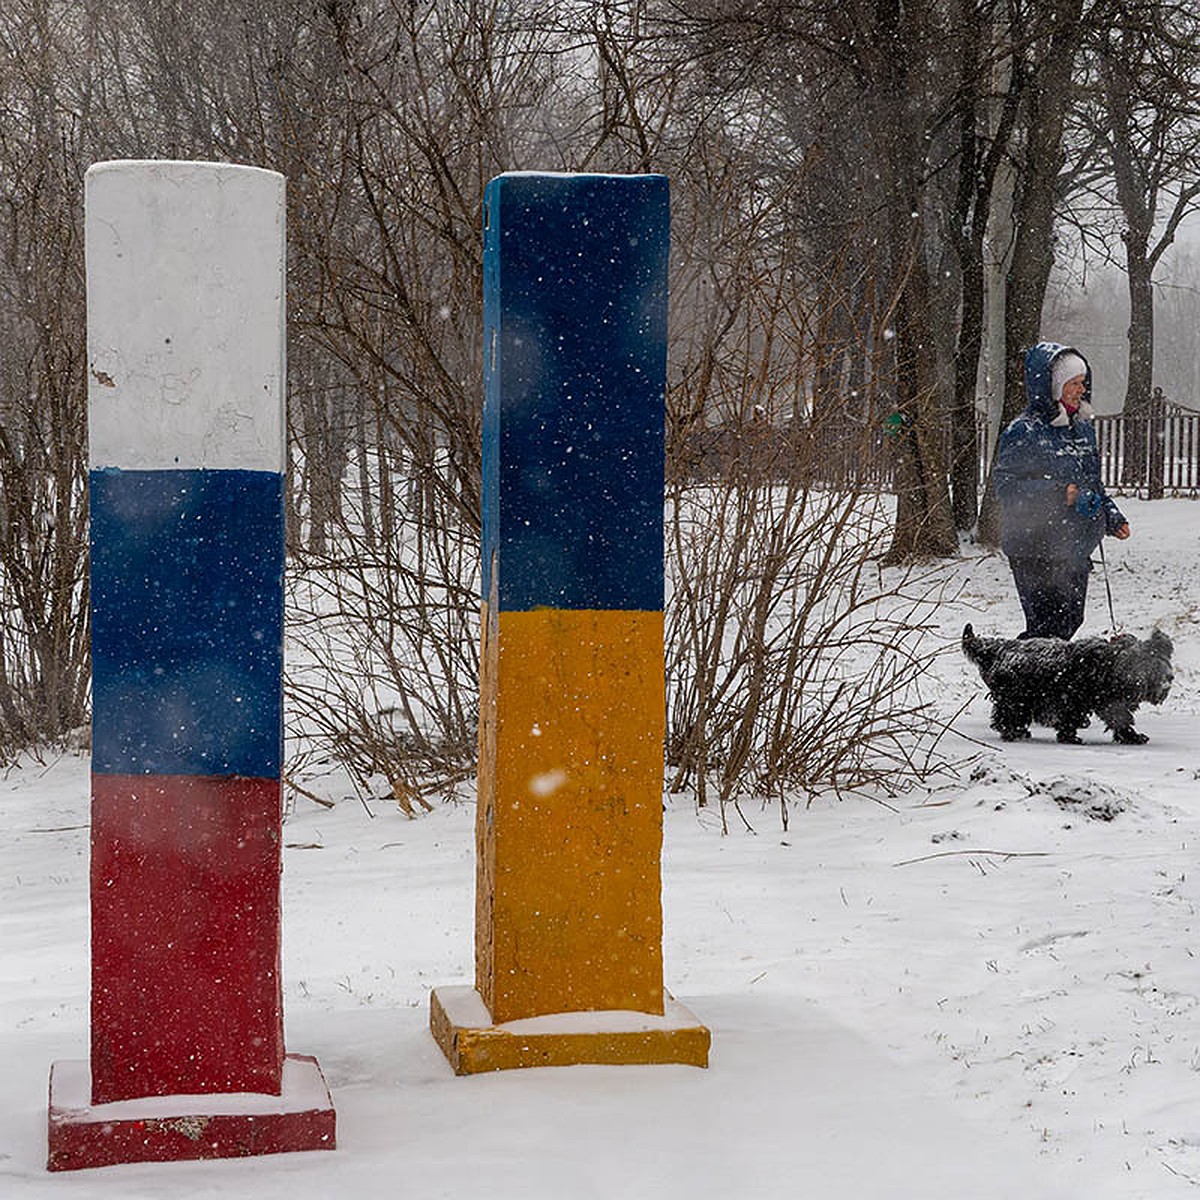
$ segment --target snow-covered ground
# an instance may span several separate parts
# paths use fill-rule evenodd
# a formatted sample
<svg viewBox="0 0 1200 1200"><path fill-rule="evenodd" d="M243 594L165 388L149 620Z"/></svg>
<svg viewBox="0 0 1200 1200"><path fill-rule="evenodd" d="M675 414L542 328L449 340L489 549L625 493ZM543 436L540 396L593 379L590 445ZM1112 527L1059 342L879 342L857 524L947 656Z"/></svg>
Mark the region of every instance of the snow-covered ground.
<svg viewBox="0 0 1200 1200"><path fill-rule="evenodd" d="M884 804L827 800L795 813L786 834L775 811L746 811L754 833L673 797L666 813L664 868L666 983L713 1031L711 1067L578 1067L455 1079L426 1032L429 988L470 978L472 957L473 817L470 804L448 804L413 822L389 804L342 797L331 811L300 798L285 827L285 998L289 1049L319 1058L339 1109L338 1151L210 1163L128 1166L53 1176L45 1173L45 1089L51 1060L84 1057L87 1043L87 759L75 756L28 762L0 779L4 829L0 853L0 1197L344 1197L646 1198L809 1197L820 1200L1187 1196L1200 1186L1200 707L1200 503L1124 503L1135 537L1106 544L1116 617L1127 630L1144 634L1156 623L1176 640L1176 688L1165 706L1138 714L1149 745L1117 747L1092 727L1083 746L1059 746L1045 729L1027 743L1002 747L987 728L987 706L973 670L953 651L939 661L936 693L949 714L971 699L950 736L966 762L958 778ZM1003 559L967 554L957 566L963 593L937 616L949 646L969 619L981 633L1014 633L1021 624ZM1102 579L1094 578L1085 633L1109 626Z"/></svg>

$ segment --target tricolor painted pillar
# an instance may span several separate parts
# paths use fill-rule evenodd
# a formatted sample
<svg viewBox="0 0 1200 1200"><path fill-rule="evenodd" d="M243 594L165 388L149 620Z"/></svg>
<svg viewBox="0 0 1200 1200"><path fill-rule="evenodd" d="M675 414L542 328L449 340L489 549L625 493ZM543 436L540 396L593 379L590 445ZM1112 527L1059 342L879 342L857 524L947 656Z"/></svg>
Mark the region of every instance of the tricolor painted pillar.
<svg viewBox="0 0 1200 1200"><path fill-rule="evenodd" d="M91 167L86 178L93 705L91 841L91 1062L56 1062L50 1084L49 1167L62 1170L132 1161L191 1159L334 1147L335 1116L316 1060L284 1052L280 968L281 783L284 530L284 180L274 172L221 164L174 162L109 162Z"/></svg>
<svg viewBox="0 0 1200 1200"><path fill-rule="evenodd" d="M663 600L663 448L667 311L668 183L664 176L500 175L486 190L484 248L483 599L476 909L476 986L438 988L432 998L432 1032L458 1073L586 1062L707 1062L709 1032L663 990L661 868L664 711Z"/></svg>

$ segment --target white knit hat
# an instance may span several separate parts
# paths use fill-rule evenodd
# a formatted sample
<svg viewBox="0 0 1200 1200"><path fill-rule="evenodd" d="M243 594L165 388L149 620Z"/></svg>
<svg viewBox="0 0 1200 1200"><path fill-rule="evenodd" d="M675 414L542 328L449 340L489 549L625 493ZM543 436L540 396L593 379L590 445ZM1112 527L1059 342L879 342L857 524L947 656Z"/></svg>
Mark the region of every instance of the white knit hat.
<svg viewBox="0 0 1200 1200"><path fill-rule="evenodd" d="M1080 355L1072 351L1065 351L1056 357L1052 363L1051 386L1051 398L1055 401L1061 401L1063 387L1067 381L1080 375L1085 375L1087 371L1087 363Z"/></svg>

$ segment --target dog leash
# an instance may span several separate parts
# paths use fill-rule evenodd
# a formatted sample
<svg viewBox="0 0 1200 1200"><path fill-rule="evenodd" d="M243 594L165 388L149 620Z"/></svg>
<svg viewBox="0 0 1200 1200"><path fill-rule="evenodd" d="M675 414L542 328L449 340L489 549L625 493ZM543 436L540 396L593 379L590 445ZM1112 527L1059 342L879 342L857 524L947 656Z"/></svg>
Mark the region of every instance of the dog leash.
<svg viewBox="0 0 1200 1200"><path fill-rule="evenodd" d="M1102 539L1099 544L1099 550L1110 618L1112 632L1114 636L1120 632L1116 621L1111 588L1108 573L1103 541Z"/></svg>

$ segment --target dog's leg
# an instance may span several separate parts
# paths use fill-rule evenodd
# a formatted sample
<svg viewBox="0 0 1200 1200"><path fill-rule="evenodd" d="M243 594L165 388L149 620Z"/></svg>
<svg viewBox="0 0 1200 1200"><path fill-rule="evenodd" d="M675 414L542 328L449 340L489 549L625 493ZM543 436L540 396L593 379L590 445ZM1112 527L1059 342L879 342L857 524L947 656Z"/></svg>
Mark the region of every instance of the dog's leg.
<svg viewBox="0 0 1200 1200"><path fill-rule="evenodd" d="M1114 702L1097 710L1098 715L1102 718L1112 734L1115 743L1129 745L1141 745L1149 741L1148 736L1134 729L1134 717L1132 707L1122 702Z"/></svg>
<svg viewBox="0 0 1200 1200"><path fill-rule="evenodd" d="M1113 729L1113 741L1119 744L1132 745L1142 745L1149 741L1148 735L1140 732L1131 726L1126 728Z"/></svg>
<svg viewBox="0 0 1200 1200"><path fill-rule="evenodd" d="M1047 722L1055 729L1058 742L1065 744L1083 744L1077 732L1081 728L1086 728L1090 723L1088 719L1090 709L1080 710L1077 705L1070 703L1059 704L1057 711L1047 715Z"/></svg>
<svg viewBox="0 0 1200 1200"><path fill-rule="evenodd" d="M1030 739L1029 719L1022 706L1013 704L1008 701L994 700L992 711L991 725L999 734L1002 741L1010 742Z"/></svg>

